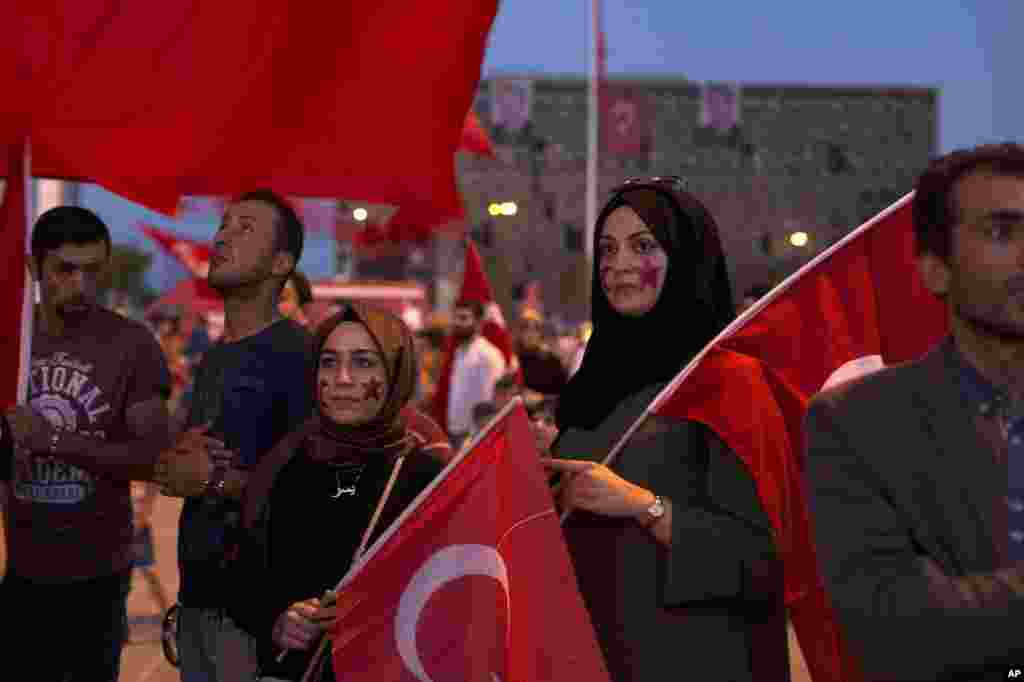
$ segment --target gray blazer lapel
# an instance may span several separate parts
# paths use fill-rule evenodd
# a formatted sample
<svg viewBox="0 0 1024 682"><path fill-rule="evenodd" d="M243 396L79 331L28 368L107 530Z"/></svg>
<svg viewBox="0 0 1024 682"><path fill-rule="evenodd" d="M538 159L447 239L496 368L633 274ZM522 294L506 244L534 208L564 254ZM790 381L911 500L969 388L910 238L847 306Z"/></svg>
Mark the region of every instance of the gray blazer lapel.
<svg viewBox="0 0 1024 682"><path fill-rule="evenodd" d="M921 456L928 457L930 452L936 453L925 465L931 469L928 484L935 498L930 514L938 518L921 518L923 525L936 528L936 540L949 550L955 565L947 567L959 573L993 569L998 563L997 549L993 535L995 506L1001 478L989 446L975 426L970 412L965 408L958 381L958 369L951 365L949 344L953 341L947 340L914 367L916 407L921 417L922 432Z"/></svg>

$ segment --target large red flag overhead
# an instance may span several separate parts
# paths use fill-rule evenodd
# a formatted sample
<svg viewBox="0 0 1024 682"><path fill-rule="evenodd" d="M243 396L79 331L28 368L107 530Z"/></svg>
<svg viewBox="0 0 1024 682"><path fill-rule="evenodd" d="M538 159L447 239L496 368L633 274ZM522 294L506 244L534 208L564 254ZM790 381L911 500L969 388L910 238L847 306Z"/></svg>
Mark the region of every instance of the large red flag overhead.
<svg viewBox="0 0 1024 682"><path fill-rule="evenodd" d="M658 415L700 421L713 430L742 458L756 482L760 498L775 527L785 568L786 603L814 682L860 679L859 666L848 654L818 570L802 475L803 419L809 399L824 387L889 364L915 359L939 342L949 329L945 307L923 285L915 265L912 222L912 195L908 195L862 226L798 271L737 319L685 367L648 409Z"/></svg>
<svg viewBox="0 0 1024 682"><path fill-rule="evenodd" d="M576 579L521 402L515 401L465 450L451 462L432 487L428 488L352 569L344 580L337 600L341 608L355 604L340 620L333 638L333 662L338 678L352 681L425 682L432 680L545 681L582 680L597 682L609 680L590 620L577 587Z"/></svg>
<svg viewBox="0 0 1024 682"><path fill-rule="evenodd" d="M455 180L454 155L478 80L486 39L497 10L497 0L447 0L443 3L411 3L389 0L372 3L310 3L257 0L240 12L235 4L186 2L124 3L117 0L10 0L0 10L0 42L6 49L0 61L0 91L6 95L0 117L0 145L27 136L33 145L33 171L36 176L94 180L123 195L173 215L180 194L227 195L265 185L283 194L354 199L405 206L425 205L442 214L457 215L461 209Z"/></svg>
<svg viewBox="0 0 1024 682"><path fill-rule="evenodd" d="M495 300L488 280L484 271L479 251L471 240L467 240L466 244L462 286L456 302L477 302L482 304L485 311L481 334L497 347L505 357L507 370L515 372L521 384L522 377L513 353L512 340L500 307ZM447 417L448 401L456 344L454 337L448 335L443 350L443 356L433 403L433 416L443 427L447 427Z"/></svg>
<svg viewBox="0 0 1024 682"><path fill-rule="evenodd" d="M4 410L27 399L27 384L29 372L32 313L31 282L27 269L28 191L27 147L23 141L3 146L5 169L7 177L0 206L0 235L5 251L4 263L0 270L0 310L5 311L0 316L0 410Z"/></svg>

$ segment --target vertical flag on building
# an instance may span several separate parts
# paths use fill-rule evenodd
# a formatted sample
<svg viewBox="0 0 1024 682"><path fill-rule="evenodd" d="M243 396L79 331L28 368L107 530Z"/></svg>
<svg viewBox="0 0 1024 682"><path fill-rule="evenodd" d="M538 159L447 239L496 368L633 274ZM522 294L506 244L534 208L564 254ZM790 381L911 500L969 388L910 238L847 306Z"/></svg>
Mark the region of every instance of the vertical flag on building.
<svg viewBox="0 0 1024 682"><path fill-rule="evenodd" d="M650 152L652 141L652 110L646 93L639 87L614 84L606 81L600 93L601 105L601 140L604 151L614 154L625 155L642 155Z"/></svg>
<svg viewBox="0 0 1024 682"><path fill-rule="evenodd" d="M721 133L726 133L741 124L741 92L738 85L729 83L714 83L706 82L701 85L700 96L699 125L705 128L709 128Z"/></svg>
<svg viewBox="0 0 1024 682"><path fill-rule="evenodd" d="M495 78L490 81L490 100L492 125L512 133L519 133L531 119L532 111L533 83L530 79L508 78Z"/></svg>
<svg viewBox="0 0 1024 682"><path fill-rule="evenodd" d="M809 400L823 388L891 364L920 357L949 331L945 307L925 288L915 265L912 222L912 195L907 195L800 269L733 322L690 362L648 408L648 413L702 422L718 434L744 461L754 479L763 504L776 529L785 571L786 604L814 682L859 680L859 667L846 648L819 575L803 482L803 420ZM639 425L642 417L608 456L611 460Z"/></svg>
<svg viewBox="0 0 1024 682"><path fill-rule="evenodd" d="M5 255L3 267L0 267L0 411L27 400L32 326L32 281L28 270L29 182L29 166L27 141L23 139L3 147L6 178L0 212L0 228Z"/></svg>
<svg viewBox="0 0 1024 682"><path fill-rule="evenodd" d="M484 306L484 318L481 334L499 349L505 358L507 367L521 378L521 373L516 366L511 337L501 310L494 298L490 285L484 272L480 255L471 239L466 241L462 288L455 302L478 302ZM432 415L443 427L447 428L447 413L451 376L456 345L453 337L449 336L445 343L442 362L435 395Z"/></svg>
<svg viewBox="0 0 1024 682"><path fill-rule="evenodd" d="M607 39L602 27L598 26L597 69L598 85L600 142L602 150L612 154L629 155L640 155L649 153L652 143L652 131L653 111L649 100L642 87L611 82L607 77Z"/></svg>
<svg viewBox="0 0 1024 682"><path fill-rule="evenodd" d="M521 401L517 399L462 451L352 568L339 587L338 605L342 612L331 641L334 669L340 678L354 682L448 680L524 681L537 682L568 680L605 682L609 679L560 528Z"/></svg>

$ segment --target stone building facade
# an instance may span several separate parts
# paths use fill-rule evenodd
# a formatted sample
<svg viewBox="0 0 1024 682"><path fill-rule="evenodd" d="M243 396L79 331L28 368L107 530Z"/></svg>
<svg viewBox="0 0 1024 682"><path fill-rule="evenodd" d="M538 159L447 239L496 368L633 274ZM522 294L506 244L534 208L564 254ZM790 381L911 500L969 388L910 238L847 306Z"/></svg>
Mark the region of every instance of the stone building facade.
<svg viewBox="0 0 1024 682"><path fill-rule="evenodd" d="M749 286L773 283L913 188L914 180L937 151L938 90L926 88L873 86L739 85L739 124L724 132L700 125L701 85L681 79L659 78L611 79L611 84L641 90L649 109L651 148L644 154L600 154L599 198L629 176L678 175L706 202L719 223L737 298ZM489 267L499 299L509 305L508 291L529 280L539 281L546 309L572 321L587 315L584 258L581 246L585 209L587 86L585 78L545 76L532 78L531 123L514 135L492 125L490 83L482 82L473 107L496 143L497 160L459 154L458 171L467 210L467 220ZM515 216L490 217L487 208L491 202L515 201L519 209ZM439 252L439 275L451 271L453 252L450 247ZM807 247L791 247L787 235L800 230L810 235Z"/></svg>

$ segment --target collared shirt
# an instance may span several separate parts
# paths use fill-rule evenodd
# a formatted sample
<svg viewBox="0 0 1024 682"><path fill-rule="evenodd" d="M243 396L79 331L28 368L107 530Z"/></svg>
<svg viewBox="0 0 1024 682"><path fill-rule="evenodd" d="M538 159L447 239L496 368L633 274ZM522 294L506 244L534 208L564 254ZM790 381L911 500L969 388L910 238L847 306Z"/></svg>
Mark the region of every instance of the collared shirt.
<svg viewBox="0 0 1024 682"><path fill-rule="evenodd" d="M461 345L455 350L451 375L447 417L448 433L455 435L464 435L472 431L473 424L472 412L475 404L492 401L495 384L505 371L506 365L502 352L482 335L477 335L470 341Z"/></svg>
<svg viewBox="0 0 1024 682"><path fill-rule="evenodd" d="M1004 392L989 380L952 344L952 357L958 369L959 384L965 404L972 413L984 420L995 420L1005 444L1005 451L999 454L1006 457L1008 487L1006 499L1009 534L1009 553L1011 559L1024 559L1024 414L1014 413L1010 410L1010 402Z"/></svg>

